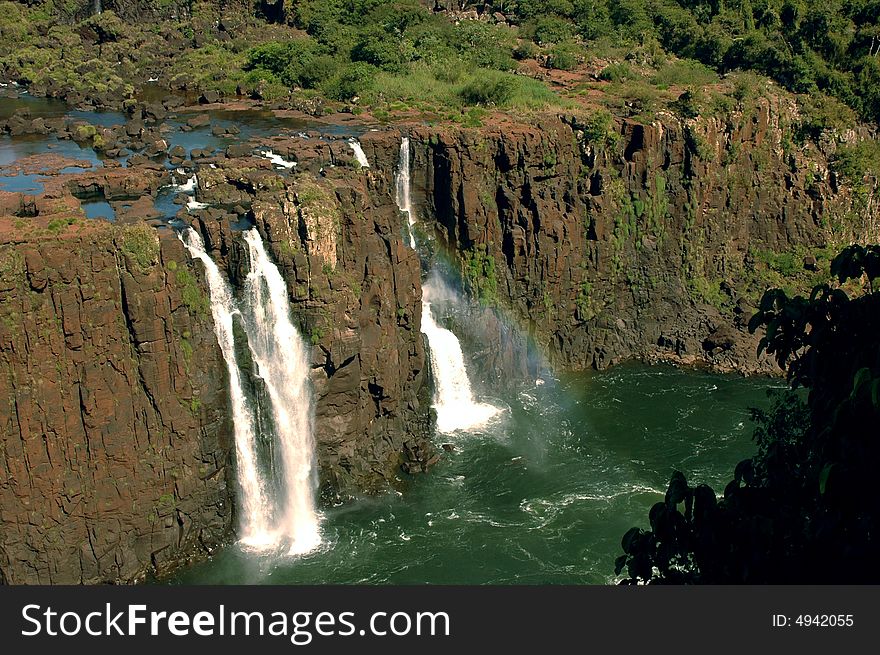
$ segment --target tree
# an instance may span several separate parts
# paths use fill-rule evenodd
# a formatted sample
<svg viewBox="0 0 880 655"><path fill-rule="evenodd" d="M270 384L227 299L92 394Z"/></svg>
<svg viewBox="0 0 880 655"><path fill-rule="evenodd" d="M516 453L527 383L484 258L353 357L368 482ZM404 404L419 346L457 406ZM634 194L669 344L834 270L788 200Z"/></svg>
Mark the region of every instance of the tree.
<svg viewBox="0 0 880 655"><path fill-rule="evenodd" d="M632 527L621 540L624 553L616 561L616 573L627 572L624 583L864 583L880 581L876 563L880 550L880 498L874 481L880 454L880 294L874 283L880 275L880 245L847 247L831 262L838 285L817 285L809 298L789 298L779 289L767 291L749 329L767 328L759 349L774 356L779 366L785 370L792 389L778 396L770 413L753 410L757 454L739 463L720 500L707 485L690 486L681 471L673 474L664 500L649 510L650 531ZM846 287L864 286L864 293L849 297ZM805 401L799 387L809 391Z"/></svg>

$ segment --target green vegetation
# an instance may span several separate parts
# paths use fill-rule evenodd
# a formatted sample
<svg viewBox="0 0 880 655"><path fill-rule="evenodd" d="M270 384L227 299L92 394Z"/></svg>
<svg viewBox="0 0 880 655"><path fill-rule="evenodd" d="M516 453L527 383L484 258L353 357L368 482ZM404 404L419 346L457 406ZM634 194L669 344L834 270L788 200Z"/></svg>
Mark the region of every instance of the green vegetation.
<svg viewBox="0 0 880 655"><path fill-rule="evenodd" d="M193 352L193 348L191 342L185 338L181 338L179 342L180 348L184 358L185 363L187 367L192 360Z"/></svg>
<svg viewBox="0 0 880 655"><path fill-rule="evenodd" d="M873 480L880 444L871 428L880 420L880 296L874 282L880 277L880 246L848 246L829 266L837 284L816 285L809 296L790 297L779 288L766 292L749 330L766 329L758 350L773 355L793 387L785 392L774 392L775 404L769 412L754 410L756 455L739 463L721 498L706 484L691 486L682 472L674 472L664 500L654 505L649 512L650 529L632 528L622 537L623 554L616 560L616 574L626 571L625 583L721 584L810 583L864 584L877 582L876 557L879 548L880 508ZM858 293L851 298L840 285L856 286ZM774 260L780 268L787 268L790 262L784 257ZM810 390L808 395L795 391L799 386Z"/></svg>
<svg viewBox="0 0 880 655"><path fill-rule="evenodd" d="M735 102L746 103L766 92L766 75L788 90L801 93L803 122L797 136L815 138L821 130L851 126L857 114L874 121L880 117L880 1L868 0L734 0L724 3L683 0L460 0L459 9L479 9L483 18L454 20L426 0L297 0L262 6L262 10L196 0L183 8L165 0L138 3L137 14L121 2L118 15L106 10L75 25L73 4L56 0L34 0L28 4L0 1L0 74L49 95L77 94L94 99L121 102L135 93L131 81L158 74L175 89L288 100L294 104L319 113L325 103L344 103L355 113L368 109L381 121L413 112L429 113L467 125L481 124L473 108L504 108L519 112L572 104L571 96L601 89L600 105L648 121L672 102L683 116L729 112ZM535 78L540 67L550 71L575 71L567 88L558 93ZM581 64L599 70L599 82L591 81ZM151 9L155 20L132 20ZM504 14L506 22L493 19L496 11Z"/></svg>
<svg viewBox="0 0 880 655"><path fill-rule="evenodd" d="M577 318L582 321L589 321L599 314L600 309L596 301L593 296L593 287L592 283L588 281L583 281L578 289L578 294L575 301L577 313Z"/></svg>
<svg viewBox="0 0 880 655"><path fill-rule="evenodd" d="M790 295L799 294L808 294L814 286L826 282L830 277L830 265L834 254L829 249L799 247L789 251L777 252L768 249L752 248L748 254L748 264L743 272L747 298L757 304L765 291L771 288L781 288ZM807 267L804 262L811 262Z"/></svg>
<svg viewBox="0 0 880 655"><path fill-rule="evenodd" d="M181 299L191 314L195 316L202 317L207 316L210 310L210 300L200 287L196 279L188 269L178 267L176 262L170 261L166 267L170 271L174 272L175 282L181 293Z"/></svg>
<svg viewBox="0 0 880 655"><path fill-rule="evenodd" d="M693 300L697 302L712 306L721 311L731 310L732 306L732 298L722 290L722 279L717 277L711 278L698 274L688 276L686 283L690 295Z"/></svg>
<svg viewBox="0 0 880 655"><path fill-rule="evenodd" d="M521 0L504 3L506 12L515 16L526 32L529 25L537 43L544 38L563 40L576 36L596 48L608 48L609 43L625 44L633 49L638 44L656 60L656 44L679 57L700 62L703 66L687 63L661 67L656 76L657 84L705 85L714 82L707 68L723 73L746 69L767 75L792 92L812 94L822 91L855 109L864 117L876 121L880 116L880 28L880 4L875 0L735 0L723 3L698 0L573 0L547 2ZM633 75L625 64L614 63L602 72L602 78L619 82ZM749 78L741 78L738 94L744 96Z"/></svg>
<svg viewBox="0 0 880 655"><path fill-rule="evenodd" d="M3 245L0 249L0 279L10 280L12 278L19 275L22 269L24 262L24 258L20 251L13 246Z"/></svg>
<svg viewBox="0 0 880 655"><path fill-rule="evenodd" d="M146 270L156 263L159 257L159 241L155 230L146 224L137 224L123 229L120 240L121 250L130 256L141 270Z"/></svg>
<svg viewBox="0 0 880 655"><path fill-rule="evenodd" d="M396 2L300 2L290 16L294 25L304 30L307 36L285 41L266 43L249 50L245 67L251 76L315 92L333 100L370 105L384 117L389 112L412 108L425 111L466 113L466 106L484 106L532 109L563 102L560 98L538 81L511 74L516 68L514 52L518 46L515 29L480 21L464 21L454 26L444 17L434 15L418 2L407 0ZM558 67L574 67L576 56L572 46L556 48L554 58Z"/></svg>
<svg viewBox="0 0 880 655"><path fill-rule="evenodd" d="M717 73L703 64L692 60L680 60L664 64L653 77L652 81L663 89L672 86L682 86L701 87L711 84L718 83L719 79Z"/></svg>
<svg viewBox="0 0 880 655"><path fill-rule="evenodd" d="M488 247L484 244L476 244L473 248L462 253L463 271L464 280L469 291L484 305L493 306L498 303L498 286L495 261Z"/></svg>
<svg viewBox="0 0 880 655"><path fill-rule="evenodd" d="M66 230L67 227L74 225L77 223L76 217L69 217L65 218L59 218L50 220L47 225L47 228L50 233L57 235Z"/></svg>
<svg viewBox="0 0 880 655"><path fill-rule="evenodd" d="M614 126L613 118L609 111L601 110L591 114L584 122L583 127L584 138L587 143L591 144L595 144L601 147L613 147L620 141L620 135L615 131Z"/></svg>
<svg viewBox="0 0 880 655"><path fill-rule="evenodd" d="M841 174L849 183L857 187L863 185L863 178L869 174L880 177L880 141L866 140L853 145L841 146L834 157L833 166L834 170Z"/></svg>

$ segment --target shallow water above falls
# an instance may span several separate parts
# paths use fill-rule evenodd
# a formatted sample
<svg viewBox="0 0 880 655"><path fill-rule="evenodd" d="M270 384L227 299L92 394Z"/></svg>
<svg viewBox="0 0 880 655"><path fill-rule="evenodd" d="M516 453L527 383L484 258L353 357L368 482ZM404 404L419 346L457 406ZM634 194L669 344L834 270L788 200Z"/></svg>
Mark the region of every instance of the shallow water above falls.
<svg viewBox="0 0 880 655"><path fill-rule="evenodd" d="M671 472L678 467L693 481L707 482L720 492L739 460L753 452L749 406L767 407L766 389L777 382L683 371L668 367L626 365L606 372L575 375L529 386L524 392L502 399L511 407L502 420L486 427L487 431L455 438L455 451L427 475L416 478L403 495L392 493L325 510L325 547L303 558L267 558L244 553L235 547L226 548L210 561L188 569L172 582L193 584L426 583L506 583L603 584L613 581L613 567L623 533L634 525L646 525L649 506L661 499Z"/></svg>
<svg viewBox="0 0 880 655"><path fill-rule="evenodd" d="M276 117L271 111L252 109L233 110L219 109L204 110L183 108L161 121L170 128L162 135L169 147L182 146L188 153L195 149L222 151L229 145L291 132L315 131L327 136L357 138L367 127L359 124L335 124L313 120ZM33 134L16 136L0 135L0 168L32 155L52 154L81 162L87 166L83 168L70 167L61 171L75 173L102 168L104 160L93 149L79 145L71 140L58 139L55 134ZM124 124L127 118L121 113L113 111L85 111L73 109L62 101L23 95L18 98L0 98L0 119L8 119L20 111L27 111L30 118L66 118L83 121L101 127L111 127ZM0 170L0 190L34 195L44 192L43 173L4 173ZM210 118L210 123L193 129L183 129L188 119L203 112ZM175 214L178 208L173 205L171 195L166 193L156 205L169 215ZM238 134L216 135L211 132L214 127L238 129ZM123 165L127 163L127 156L115 158Z"/></svg>

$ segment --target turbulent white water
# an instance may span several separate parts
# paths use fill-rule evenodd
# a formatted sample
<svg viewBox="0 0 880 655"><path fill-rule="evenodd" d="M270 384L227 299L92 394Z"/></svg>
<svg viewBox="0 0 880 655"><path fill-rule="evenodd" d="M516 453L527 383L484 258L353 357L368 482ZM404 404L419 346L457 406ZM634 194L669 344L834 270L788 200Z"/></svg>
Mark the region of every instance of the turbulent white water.
<svg viewBox="0 0 880 655"><path fill-rule="evenodd" d="M352 150L359 165L363 168L368 168L370 167L368 159L360 143L356 139L352 138L348 140L349 146Z"/></svg>
<svg viewBox="0 0 880 655"><path fill-rule="evenodd" d="M185 183L179 185L175 184L172 185L175 190L182 193L190 194L194 193L197 183L197 177L194 173Z"/></svg>
<svg viewBox="0 0 880 655"><path fill-rule="evenodd" d="M473 430L484 425L502 410L492 405L477 402L473 393L460 343L454 333L440 326L435 320L430 302L434 285L429 281L423 287L422 310L422 331L427 337L436 386L434 404L437 415L437 430L442 433ZM410 231L410 245L414 250L417 245L414 234L414 217L411 200L410 143L408 137L402 137L396 184L397 203L401 211L407 212Z"/></svg>
<svg viewBox="0 0 880 655"><path fill-rule="evenodd" d="M473 394L460 343L454 333L439 326L433 316L430 301L430 285L425 285L423 292L422 332L427 336L436 385L434 404L437 415L437 430L442 433L473 430L484 425L500 412L499 408L489 404L477 402Z"/></svg>
<svg viewBox="0 0 880 655"><path fill-rule="evenodd" d="M279 168L288 169L294 168L297 164L296 162L286 160L282 157L271 150L262 151L262 156L270 161Z"/></svg>
<svg viewBox="0 0 880 655"><path fill-rule="evenodd" d="M287 287L279 271L267 254L258 231L252 228L243 234L249 249L251 268L246 281L245 325L251 354L270 399L277 441L280 447L283 494L286 500L275 522L289 544L291 554L302 554L320 545L320 525L315 503L316 481L311 394L308 384L309 364L305 343L292 322Z"/></svg>
<svg viewBox="0 0 880 655"><path fill-rule="evenodd" d="M276 537L269 528L271 511L267 495L266 482L260 470L257 459L257 433L255 417L251 409L243 386L241 373L236 360L233 330L233 318L238 312L235 306L231 289L215 263L206 252L201 236L189 227L178 235L192 257L203 263L209 288L211 307L218 342L227 367L233 420L241 515L241 541L248 546L267 547L275 543Z"/></svg>
<svg viewBox="0 0 880 655"><path fill-rule="evenodd" d="M186 206L189 211L204 209L208 207L208 204L196 200L195 194L198 184L197 176L194 174L182 184L171 184L171 187L178 192L183 193L189 196Z"/></svg>

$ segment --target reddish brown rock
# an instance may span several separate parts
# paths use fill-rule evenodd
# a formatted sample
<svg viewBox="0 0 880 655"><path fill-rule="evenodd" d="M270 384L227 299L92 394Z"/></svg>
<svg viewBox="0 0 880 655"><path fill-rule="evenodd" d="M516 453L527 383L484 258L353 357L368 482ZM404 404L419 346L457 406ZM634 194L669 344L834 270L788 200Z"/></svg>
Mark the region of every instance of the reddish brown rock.
<svg viewBox="0 0 880 655"><path fill-rule="evenodd" d="M210 320L185 304L176 271L187 262L177 239L157 240L159 232L145 226L121 228L94 221L86 229L17 237L4 230L0 253L0 392L6 406L0 415L0 580L9 583L89 583L134 581L150 570L164 571L189 556L215 546L230 533L232 511L227 474L229 443L223 368Z"/></svg>
<svg viewBox="0 0 880 655"><path fill-rule="evenodd" d="M393 193L384 177L340 169L328 178L317 178L308 173L285 179L273 174L271 185L255 183L250 172L216 169L206 179L208 194L229 185L229 179L252 179L252 183L233 185L249 191L254 219L287 282L294 318L312 349L313 379L316 395L316 437L322 489L332 497L379 491L398 484L402 462L411 473L423 470L434 452L427 440L430 419L423 339L420 330L421 304L420 268L417 256L402 240L402 219L391 198ZM229 217L217 210L201 212L196 223L213 257L225 265L234 281L240 282L247 270L246 256L239 240L229 230Z"/></svg>
<svg viewBox="0 0 880 655"><path fill-rule="evenodd" d="M434 221L441 245L457 254L465 279L488 256L494 269L492 282L498 301L557 367L577 369L608 366L629 358L670 359L747 372L774 372L772 361L756 356L757 338L745 330L748 318L736 308L757 302L766 281L757 276L756 254L812 251L870 237L866 216L858 212L851 193L828 174L827 156L812 149L787 146L784 117L791 109L766 99L727 122L709 118L683 122L668 114L649 126L626 121L613 124L608 143L591 141L578 117L545 117L536 126L505 121L478 129L414 127L409 130L414 144L414 198L421 221ZM387 132L366 134L361 141L372 162L390 180L397 165L399 135ZM704 340L723 322L734 328L735 339L723 348L703 349Z"/></svg>

